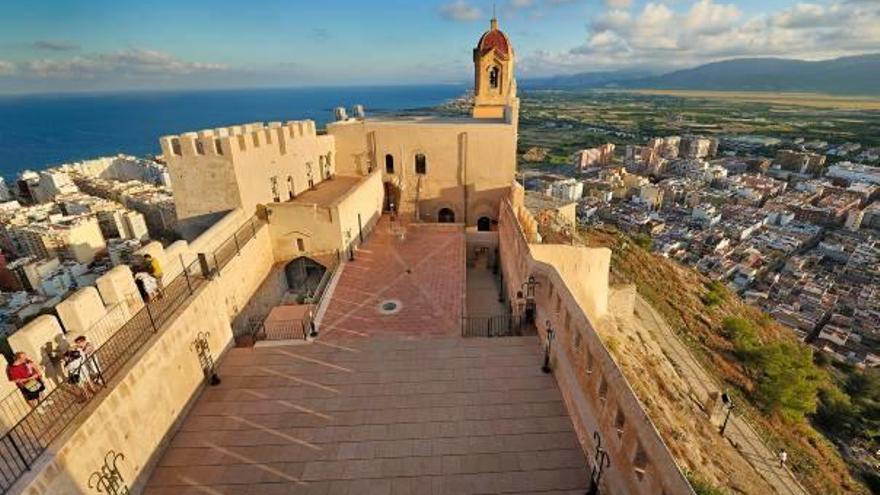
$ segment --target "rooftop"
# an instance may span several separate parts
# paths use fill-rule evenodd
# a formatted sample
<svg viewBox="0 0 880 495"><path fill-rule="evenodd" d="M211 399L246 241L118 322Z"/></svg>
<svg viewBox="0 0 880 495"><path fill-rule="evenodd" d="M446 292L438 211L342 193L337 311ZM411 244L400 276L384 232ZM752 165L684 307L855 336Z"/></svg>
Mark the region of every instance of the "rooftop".
<svg viewBox="0 0 880 495"><path fill-rule="evenodd" d="M354 176L334 175L332 180L325 180L320 182L313 188L302 193L291 200L286 203L316 205L320 207L328 207L334 205L359 184L365 178Z"/></svg>
<svg viewBox="0 0 880 495"><path fill-rule="evenodd" d="M199 398L149 480L145 495L224 493L296 494L329 493L374 494L583 493L589 484L586 461L554 377L540 371L542 352L537 336L496 339L463 339L459 335L464 269L464 233L460 226L410 226L402 238L398 227L383 219L370 239L346 267L332 293L320 338L311 344L231 350L219 367L222 384L206 390ZM393 300L398 307L387 311L381 305Z"/></svg>

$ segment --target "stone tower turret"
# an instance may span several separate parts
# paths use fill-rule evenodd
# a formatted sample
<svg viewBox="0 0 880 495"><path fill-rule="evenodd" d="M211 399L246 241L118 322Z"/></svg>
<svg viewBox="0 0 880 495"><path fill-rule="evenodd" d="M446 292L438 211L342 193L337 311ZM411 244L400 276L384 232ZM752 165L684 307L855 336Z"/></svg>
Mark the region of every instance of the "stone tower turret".
<svg viewBox="0 0 880 495"><path fill-rule="evenodd" d="M498 23L497 18L493 17L490 24L490 29L483 34L473 52L475 71L474 101L473 118L504 118L517 109L516 82L514 75L515 57L513 48L506 34L498 29Z"/></svg>

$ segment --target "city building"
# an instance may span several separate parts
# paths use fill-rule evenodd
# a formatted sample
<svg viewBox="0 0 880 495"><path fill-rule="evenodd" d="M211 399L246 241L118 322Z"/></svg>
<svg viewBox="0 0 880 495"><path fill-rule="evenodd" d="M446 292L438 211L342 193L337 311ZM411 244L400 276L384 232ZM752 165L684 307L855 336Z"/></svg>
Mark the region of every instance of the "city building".
<svg viewBox="0 0 880 495"><path fill-rule="evenodd" d="M576 169L582 170L594 167L603 167L611 165L614 157L615 145L611 143L607 143L598 147L578 151L574 153L573 164Z"/></svg>
<svg viewBox="0 0 880 495"><path fill-rule="evenodd" d="M8 227L7 234L16 253L20 256L32 256L39 259L59 257L63 260L71 260L86 264L92 263L97 255L107 249L97 217L89 215L64 217L59 216L46 222Z"/></svg>
<svg viewBox="0 0 880 495"><path fill-rule="evenodd" d="M555 181L550 183L547 187L545 194L560 199L570 201L576 201L583 197L584 193L584 183L572 178Z"/></svg>
<svg viewBox="0 0 880 495"><path fill-rule="evenodd" d="M850 182L862 182L876 185L880 185L880 167L866 165L849 162L839 162L828 167L825 175L828 177L841 179Z"/></svg>

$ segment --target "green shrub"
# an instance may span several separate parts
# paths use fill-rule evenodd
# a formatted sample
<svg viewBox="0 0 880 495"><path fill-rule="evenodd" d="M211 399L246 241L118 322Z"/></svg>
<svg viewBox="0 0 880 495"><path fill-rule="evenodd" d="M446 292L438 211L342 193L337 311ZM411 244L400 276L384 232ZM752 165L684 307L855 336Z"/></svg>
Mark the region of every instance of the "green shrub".
<svg viewBox="0 0 880 495"><path fill-rule="evenodd" d="M652 246L652 237L648 235L644 234L638 234L632 237L635 244L644 249L650 251Z"/></svg>
<svg viewBox="0 0 880 495"><path fill-rule="evenodd" d="M743 359L751 358L753 353L758 349L761 344L757 332L751 322L743 318L733 317L726 317L722 322L724 335L731 340L738 355Z"/></svg>
<svg viewBox="0 0 880 495"><path fill-rule="evenodd" d="M760 373L757 387L754 392L755 399L764 410L770 412L778 412L784 418L791 421L802 421L805 415L816 411L818 388L821 382L821 375L813 363L812 350L804 345L782 342L759 347L756 352L758 365Z"/></svg>
<svg viewBox="0 0 880 495"><path fill-rule="evenodd" d="M686 477L697 495L729 495L728 491L711 483L692 472L686 472Z"/></svg>

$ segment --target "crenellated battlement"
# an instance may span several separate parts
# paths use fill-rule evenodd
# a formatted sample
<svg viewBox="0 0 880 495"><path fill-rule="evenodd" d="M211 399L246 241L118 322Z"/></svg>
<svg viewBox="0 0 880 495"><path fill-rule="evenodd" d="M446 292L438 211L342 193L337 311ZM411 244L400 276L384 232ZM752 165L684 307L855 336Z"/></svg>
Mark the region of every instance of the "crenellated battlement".
<svg viewBox="0 0 880 495"><path fill-rule="evenodd" d="M297 140L317 137L315 121L310 120L262 123L258 122L166 136L160 138L162 152L167 161L180 157L210 156L230 158L239 153L273 146L281 155L285 155L294 147Z"/></svg>

